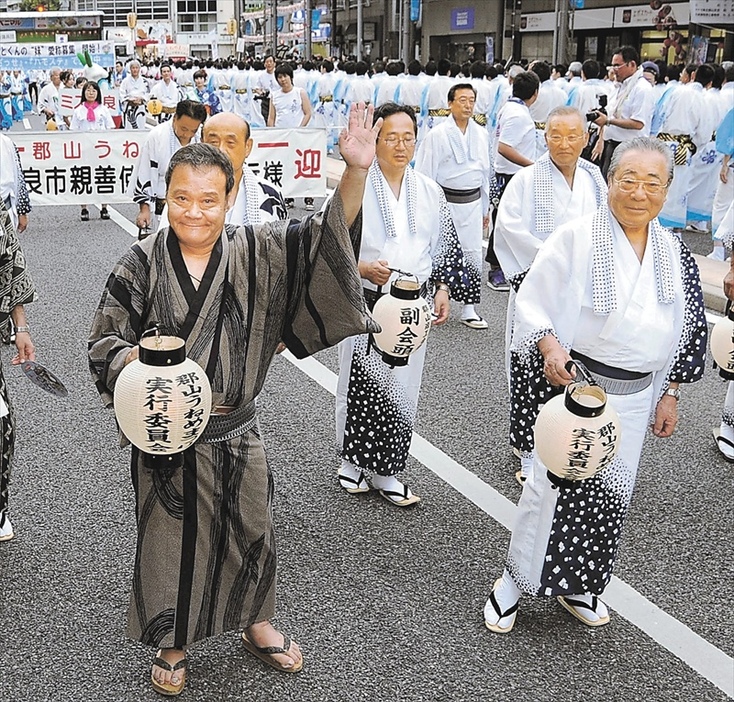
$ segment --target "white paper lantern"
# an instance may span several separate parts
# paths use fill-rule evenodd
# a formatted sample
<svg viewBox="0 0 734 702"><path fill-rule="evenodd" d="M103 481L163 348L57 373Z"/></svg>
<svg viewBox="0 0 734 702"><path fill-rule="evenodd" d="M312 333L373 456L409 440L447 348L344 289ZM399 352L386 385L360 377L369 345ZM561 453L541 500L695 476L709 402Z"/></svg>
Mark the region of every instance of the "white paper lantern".
<svg viewBox="0 0 734 702"><path fill-rule="evenodd" d="M194 361L186 358L185 342L176 336L156 336L141 338L138 359L128 364L119 375L114 392L114 409L120 428L131 443L145 453L146 466L155 467L182 465L183 452L200 437L206 426L210 415L212 398L210 383L203 369Z"/></svg>
<svg viewBox="0 0 734 702"><path fill-rule="evenodd" d="M719 369L720 375L728 380L734 380L734 310L730 309L726 315L718 320L711 330L710 341L712 355Z"/></svg>
<svg viewBox="0 0 734 702"><path fill-rule="evenodd" d="M535 426L535 449L538 456L551 473L568 480L580 480L590 477L611 463L617 453L621 437L621 427L618 415L607 399L604 389L593 382L587 371L586 378L569 384L563 393L553 398L543 406L537 418ZM573 361L577 368L578 377L581 365Z"/></svg>
<svg viewBox="0 0 734 702"><path fill-rule="evenodd" d="M390 292L380 297L373 308L372 315L383 331L373 335L374 343L381 352L383 360L391 366L407 366L409 356L419 349L425 341L431 328L431 310L429 304L421 295L419 282L406 277L400 277L391 283Z"/></svg>

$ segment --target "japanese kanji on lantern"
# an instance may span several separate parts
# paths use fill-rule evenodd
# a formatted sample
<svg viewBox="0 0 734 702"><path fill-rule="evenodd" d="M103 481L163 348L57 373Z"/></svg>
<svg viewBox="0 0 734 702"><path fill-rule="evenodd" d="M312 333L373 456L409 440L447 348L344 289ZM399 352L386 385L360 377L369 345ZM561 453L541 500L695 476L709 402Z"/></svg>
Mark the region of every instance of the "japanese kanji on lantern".
<svg viewBox="0 0 734 702"><path fill-rule="evenodd" d="M397 271L400 276L391 283L389 293L381 296L374 305L372 315L383 331L373 335L374 343L381 353L384 361L391 366L407 366L409 356L419 349L426 340L431 326L431 310L429 304L421 295L421 286L418 280L413 274Z"/></svg>
<svg viewBox="0 0 734 702"><path fill-rule="evenodd" d="M734 380L734 311L730 307L725 316L720 318L713 327L711 331L710 342L712 355L719 369L719 374L724 378L728 380Z"/></svg>
<svg viewBox="0 0 734 702"><path fill-rule="evenodd" d="M553 398L542 407L535 424L535 449L539 458L551 473L568 480L581 480L592 476L611 463L618 451L621 435L621 426L617 413L608 401L605 390L596 383L591 375L579 361L573 360L565 364L569 372L575 365L577 379L567 386L564 393Z"/></svg>
<svg viewBox="0 0 734 702"><path fill-rule="evenodd" d="M145 465L153 468L168 467L173 468L183 465L183 452L201 436L209 420L212 399L210 383L203 369L193 360L186 358L185 342L179 337L160 335L156 328L155 335L142 337L139 346L139 358L127 364L119 376L114 389L114 411L121 430L131 443L145 453Z"/></svg>

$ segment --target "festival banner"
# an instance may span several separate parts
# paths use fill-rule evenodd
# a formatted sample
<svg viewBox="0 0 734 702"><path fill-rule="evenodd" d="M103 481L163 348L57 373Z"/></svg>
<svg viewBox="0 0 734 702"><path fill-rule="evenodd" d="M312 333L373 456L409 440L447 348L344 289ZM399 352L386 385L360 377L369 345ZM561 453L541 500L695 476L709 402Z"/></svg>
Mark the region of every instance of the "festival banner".
<svg viewBox="0 0 734 702"><path fill-rule="evenodd" d="M112 130L92 132L13 132L13 139L18 149L32 205L110 204L131 202L131 198L126 194L144 143L150 132L134 130ZM280 190L284 197L323 197L326 192L326 136L322 129L261 129L252 131L254 145L247 163L256 174Z"/></svg>
<svg viewBox="0 0 734 702"><path fill-rule="evenodd" d="M91 41L87 42L53 43L34 44L26 43L0 43L0 62L5 70L14 70L46 69L53 67L76 69L82 68L76 53L88 52L93 61L106 68L113 66L115 59L113 42L107 41Z"/></svg>

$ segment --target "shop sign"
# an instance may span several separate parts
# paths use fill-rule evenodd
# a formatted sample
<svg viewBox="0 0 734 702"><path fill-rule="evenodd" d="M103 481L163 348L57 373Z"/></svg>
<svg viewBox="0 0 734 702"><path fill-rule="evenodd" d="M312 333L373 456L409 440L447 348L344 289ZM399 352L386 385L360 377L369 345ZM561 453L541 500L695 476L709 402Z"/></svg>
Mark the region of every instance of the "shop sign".
<svg viewBox="0 0 734 702"><path fill-rule="evenodd" d="M474 29L474 10L473 6L468 8L453 8L451 11L451 30L454 31L469 30Z"/></svg>

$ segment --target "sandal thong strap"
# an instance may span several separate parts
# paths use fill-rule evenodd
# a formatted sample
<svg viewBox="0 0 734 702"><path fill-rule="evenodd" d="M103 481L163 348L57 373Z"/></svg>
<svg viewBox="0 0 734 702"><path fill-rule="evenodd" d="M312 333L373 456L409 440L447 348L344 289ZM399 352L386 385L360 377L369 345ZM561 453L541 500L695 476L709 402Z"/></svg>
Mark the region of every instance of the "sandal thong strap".
<svg viewBox="0 0 734 702"><path fill-rule="evenodd" d="M261 653L270 655L275 654L286 654L290 648L291 640L289 636L283 633L283 646L267 646L261 647L256 645L250 641L251 645Z"/></svg>
<svg viewBox="0 0 734 702"><path fill-rule="evenodd" d="M564 600L570 605L576 608L584 608L589 610L597 614L597 609L598 599L596 595L592 595L592 601L590 605L585 602L581 600L577 600L567 596L564 596Z"/></svg>
<svg viewBox="0 0 734 702"><path fill-rule="evenodd" d="M734 442L731 441L719 433L715 438L716 438L717 443L721 442L733 449L734 449Z"/></svg>
<svg viewBox="0 0 734 702"><path fill-rule="evenodd" d="M519 605L519 601L516 601L513 605L503 612L500 608L497 600L495 595L495 591L493 588L490 594L490 601L494 610L498 617L498 621L516 612Z"/></svg>
<svg viewBox="0 0 734 702"><path fill-rule="evenodd" d="M346 475L338 474L338 479L351 485L354 485L355 488L360 488L363 482L368 488L369 486L364 473L361 471L357 479L355 479L350 476Z"/></svg>
<svg viewBox="0 0 734 702"><path fill-rule="evenodd" d="M405 484L403 484L403 490L399 492L399 491L388 490L386 489L380 490L383 494L391 498L399 498L394 501L401 501L409 499L411 495L408 486Z"/></svg>
<svg viewBox="0 0 734 702"><path fill-rule="evenodd" d="M183 658L174 664L172 665L168 662L162 658L156 656L154 660L153 665L157 666L164 670L172 672L178 670L186 668L187 663L185 658Z"/></svg>

